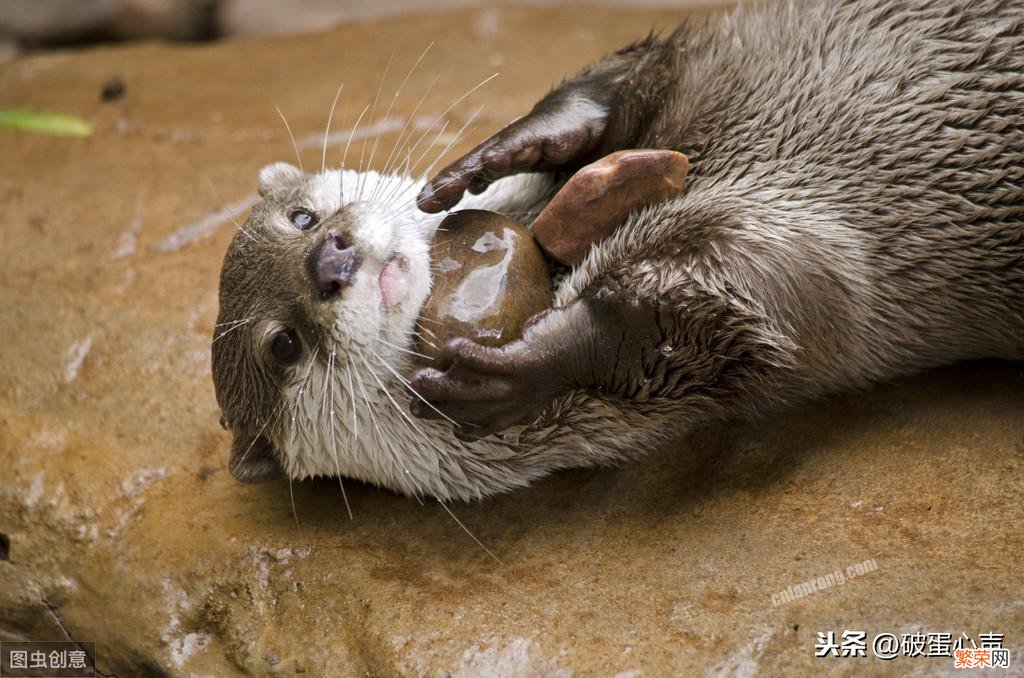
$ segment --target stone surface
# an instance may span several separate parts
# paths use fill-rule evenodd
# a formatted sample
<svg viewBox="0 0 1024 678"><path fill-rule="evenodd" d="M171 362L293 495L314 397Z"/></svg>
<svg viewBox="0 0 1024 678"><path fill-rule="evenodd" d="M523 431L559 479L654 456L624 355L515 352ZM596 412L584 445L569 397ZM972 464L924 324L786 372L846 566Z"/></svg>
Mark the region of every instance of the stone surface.
<svg viewBox="0 0 1024 678"><path fill-rule="evenodd" d="M331 139L343 143L394 51L391 82L397 83L431 40L436 42L390 113L363 120L390 145L433 78L442 76L416 115L428 120L501 66L502 75L452 110L448 131L457 130L481 103L487 106L469 138L451 149L449 158L524 111L566 72L656 26L671 27L674 16L587 8L466 11L356 25L323 35L176 48L148 45L40 55L0 65L0 96L6 104L57 110L87 117L97 129L90 139L60 139L0 132L0 202L4 223L0 247L0 532L10 537L9 558L0 562L0 638L96 640L101 670L120 675L441 675L539 675L792 674L831 668L843 673L952 673L951 659L817 660L812 655L817 630L1004 632L1015 667L1024 664L1024 415L1024 367L1003 363L957 366L808 407L767 421L702 429L623 468L564 473L496 500L450 508L501 561L496 563L439 507L346 482L354 519L349 521L336 482L241 486L225 470L230 436L220 429L208 369L220 261L233 228L228 217L252 201L258 167L293 153L272 106L287 114L307 168L319 166L322 130L338 83L347 82ZM848 583L775 607L771 594L871 558L879 569ZM126 94L114 103L100 103L99 90L112 72L122 75Z"/></svg>
<svg viewBox="0 0 1024 678"><path fill-rule="evenodd" d="M558 261L571 266L581 263L593 245L612 234L627 218L630 213L678 196L684 187L689 165L687 157L676 151L657 149L632 149L615 152L583 167L570 178L538 216L531 227L539 245Z"/></svg>
<svg viewBox="0 0 1024 678"><path fill-rule="evenodd" d="M437 359L445 342L456 337L466 337L488 346L501 346L521 336L524 323L535 314L551 307L553 298L548 266L528 228L500 214L479 210L465 210L448 215L442 222L431 251L434 274L431 293L420 315L419 323L420 341L419 352Z"/></svg>

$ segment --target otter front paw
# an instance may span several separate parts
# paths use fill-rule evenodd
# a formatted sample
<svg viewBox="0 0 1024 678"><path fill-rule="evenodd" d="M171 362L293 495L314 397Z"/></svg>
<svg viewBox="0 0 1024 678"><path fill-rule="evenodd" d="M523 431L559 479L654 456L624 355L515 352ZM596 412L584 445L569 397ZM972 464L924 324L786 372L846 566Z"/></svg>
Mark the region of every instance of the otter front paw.
<svg viewBox="0 0 1024 678"><path fill-rule="evenodd" d="M455 434L462 439L476 439L500 432L515 425L534 421L564 386L559 370L551 369L547 355L532 349L521 340L500 348L490 348L461 337L445 343L437 367L420 369L411 377L410 388L414 393L410 409L415 416L431 419L447 419L456 424Z"/></svg>
<svg viewBox="0 0 1024 678"><path fill-rule="evenodd" d="M492 182L502 177L522 172L546 171L567 166L583 158L599 146L607 124L608 111L606 107L582 95L574 95L543 99L528 115L513 122L479 145L469 153L437 174L420 192L417 201L421 210L432 213L453 207L462 197L465 191L480 193Z"/></svg>

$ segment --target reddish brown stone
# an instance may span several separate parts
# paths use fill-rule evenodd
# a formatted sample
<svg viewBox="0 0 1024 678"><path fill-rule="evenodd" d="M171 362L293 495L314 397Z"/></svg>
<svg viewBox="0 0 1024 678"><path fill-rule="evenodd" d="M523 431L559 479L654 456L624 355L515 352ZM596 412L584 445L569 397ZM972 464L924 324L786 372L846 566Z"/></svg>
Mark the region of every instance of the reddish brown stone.
<svg viewBox="0 0 1024 678"><path fill-rule="evenodd" d="M689 164L685 155L676 151L653 149L635 149L612 153L584 167L574 174L540 214L532 226L533 233L541 247L557 260L569 266L581 263L593 244L608 236L620 225L630 212L677 196L684 186Z"/></svg>

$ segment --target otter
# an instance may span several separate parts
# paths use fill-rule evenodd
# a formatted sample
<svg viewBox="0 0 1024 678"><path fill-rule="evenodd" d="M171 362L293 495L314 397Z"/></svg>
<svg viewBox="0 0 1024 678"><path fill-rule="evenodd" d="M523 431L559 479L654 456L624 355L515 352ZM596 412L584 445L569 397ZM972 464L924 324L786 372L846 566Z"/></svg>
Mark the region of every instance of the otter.
<svg viewBox="0 0 1024 678"><path fill-rule="evenodd" d="M587 66L545 96L535 107L424 184L405 176L339 169L310 175L281 162L259 172L260 201L227 248L220 284L220 309L211 362L217 399L234 438L229 467L239 481L330 476L355 478L411 495L470 500L520 487L557 469L621 463L698 424L763 415L805 401L954 361L987 358L1024 359L1024 4L1019 0L848 0L777 4L736 11L720 21L643 39ZM473 208L534 217L573 170L612 152L633 148L672 149L690 157L690 179L676 197L633 212L557 282L554 307L532 318L520 339L496 349L458 338L446 343L436 364L424 367L413 356L417 317L431 288L431 240L445 210Z"/></svg>

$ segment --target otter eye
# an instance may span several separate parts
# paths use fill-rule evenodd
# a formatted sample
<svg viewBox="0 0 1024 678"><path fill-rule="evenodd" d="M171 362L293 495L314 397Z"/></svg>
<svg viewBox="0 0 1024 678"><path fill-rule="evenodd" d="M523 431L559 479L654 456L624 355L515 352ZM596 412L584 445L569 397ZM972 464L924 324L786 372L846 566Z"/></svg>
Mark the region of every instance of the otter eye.
<svg viewBox="0 0 1024 678"><path fill-rule="evenodd" d="M287 365L295 363L300 357L302 353L302 344L295 330L290 328L279 331L273 338L270 347L270 351L274 358L282 364Z"/></svg>
<svg viewBox="0 0 1024 678"><path fill-rule="evenodd" d="M289 214L289 219L294 226L300 230L306 230L314 225L318 222L318 218L316 214L306 209L296 209Z"/></svg>

